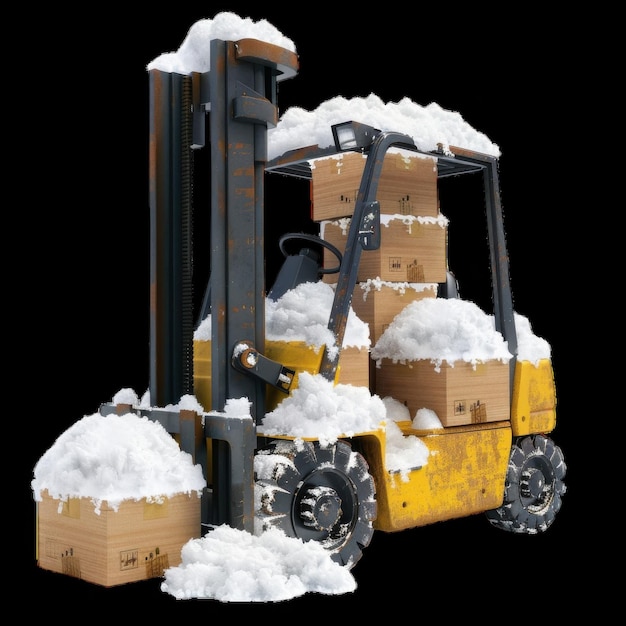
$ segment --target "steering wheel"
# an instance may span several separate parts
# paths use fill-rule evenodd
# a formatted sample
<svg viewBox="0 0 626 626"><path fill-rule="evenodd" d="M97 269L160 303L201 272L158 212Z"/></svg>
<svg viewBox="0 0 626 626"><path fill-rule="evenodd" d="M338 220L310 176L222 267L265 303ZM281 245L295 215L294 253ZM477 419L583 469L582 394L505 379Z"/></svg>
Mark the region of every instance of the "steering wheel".
<svg viewBox="0 0 626 626"><path fill-rule="evenodd" d="M287 233L282 235L279 241L279 247L282 254L286 257L289 255L285 248L286 241L297 240L301 240L313 243L318 244L327 249L337 258L338 262L337 267L327 268L320 268L319 271L322 274L328 274L337 273L340 268L342 260L342 252L329 242L320 238L318 236L305 233Z"/></svg>

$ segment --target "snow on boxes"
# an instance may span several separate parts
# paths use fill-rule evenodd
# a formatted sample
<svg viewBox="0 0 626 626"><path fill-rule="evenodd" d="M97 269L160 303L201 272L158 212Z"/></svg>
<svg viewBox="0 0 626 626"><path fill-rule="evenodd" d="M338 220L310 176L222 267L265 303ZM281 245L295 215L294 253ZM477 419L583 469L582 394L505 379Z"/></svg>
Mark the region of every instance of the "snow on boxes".
<svg viewBox="0 0 626 626"><path fill-rule="evenodd" d="M371 355L377 364L375 390L381 397L392 396L407 406L413 417L420 408L432 409L445 427L510 419L509 378L509 362L511 355L501 334L495 330L493 317L486 314L474 303L458 299L425 298L410 303L395 317L372 348Z"/></svg>
<svg viewBox="0 0 626 626"><path fill-rule="evenodd" d="M178 444L159 423L131 413L121 415L89 415L78 421L61 435L35 466L32 486L37 508L37 565L43 569L78 578L107 587L163 576L165 569L181 564L181 548L189 540L200 536L201 491L206 485L200 465L194 465L189 454L181 451Z"/></svg>

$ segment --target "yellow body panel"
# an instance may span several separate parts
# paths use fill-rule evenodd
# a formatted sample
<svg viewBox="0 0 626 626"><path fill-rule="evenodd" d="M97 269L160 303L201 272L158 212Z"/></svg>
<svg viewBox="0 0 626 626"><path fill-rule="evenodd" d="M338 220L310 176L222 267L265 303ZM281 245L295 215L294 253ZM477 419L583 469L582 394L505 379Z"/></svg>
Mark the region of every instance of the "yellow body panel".
<svg viewBox="0 0 626 626"><path fill-rule="evenodd" d="M548 432L554 428L556 419L556 397L551 361L545 358L536 366L526 360L516 363L511 420L455 426L426 431L413 429L410 421L398 423L405 436L417 436L429 449L428 463L410 471L405 481L399 472L389 472L385 466L385 429L351 437L354 446L361 451L368 463L375 482L378 511L374 527L385 532L397 531L470 515L496 508L502 504L506 476L513 437L538 432ZM266 341L265 353L267 357L296 371L291 391L298 387L297 372L319 373L323 349L317 351L303 342ZM194 381L196 398L205 407L211 407L211 341L195 341L194 346ZM285 394L268 385L266 412L270 411L285 398Z"/></svg>
<svg viewBox="0 0 626 626"><path fill-rule="evenodd" d="M535 433L547 433L552 431L556 424L556 391L552 364L549 359L541 359L537 366L528 361L518 361L516 364L512 399L511 418L512 431L515 436L520 436Z"/></svg>
<svg viewBox="0 0 626 626"><path fill-rule="evenodd" d="M387 471L383 464L385 453L384 432L368 435L361 443L377 487L378 514L374 524L375 528L384 531L397 531L486 511L500 506L503 500L505 480L511 448L511 429L508 421L469 425L429 431L412 430L410 422L399 423L405 435L414 435L420 438L429 450L428 462L422 467L409 471L408 480L404 481L399 473Z"/></svg>
<svg viewBox="0 0 626 626"><path fill-rule="evenodd" d="M278 341L266 340L264 356L282 365L295 371L291 387L291 393L298 387L298 373L304 371L314 374L319 372L324 351L324 346L316 350L310 345L300 341ZM193 344L194 350L193 362L194 366L194 393L198 401L205 410L212 410L211 399L212 395L211 384L211 341L195 340ZM286 398L285 393L268 384L267 388L265 412L270 412ZM340 375L340 369L338 366L335 379L337 380Z"/></svg>
<svg viewBox="0 0 626 626"><path fill-rule="evenodd" d="M266 340L265 353L266 357L282 365L295 371L291 387L291 393L298 387L298 373L304 371L315 375L319 372L324 351L323 347L317 350L304 342L298 341L278 341ZM284 392L268 385L266 395L266 413L271 411L286 398Z"/></svg>

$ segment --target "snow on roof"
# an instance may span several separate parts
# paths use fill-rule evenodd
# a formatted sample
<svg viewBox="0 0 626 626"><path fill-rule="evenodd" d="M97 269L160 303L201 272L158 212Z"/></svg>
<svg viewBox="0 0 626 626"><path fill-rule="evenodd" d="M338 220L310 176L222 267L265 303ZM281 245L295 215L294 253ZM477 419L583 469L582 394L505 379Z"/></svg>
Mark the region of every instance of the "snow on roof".
<svg viewBox="0 0 626 626"><path fill-rule="evenodd" d="M311 111L298 107L291 107L282 114L277 126L268 130L268 158L271 159L290 150L311 145L318 145L321 149L333 145L331 125L352 120L370 125L382 131L402 132L412 138L419 150L434 151L441 143L444 149L456 146L499 157L500 149L483 133L476 130L464 120L459 112L445 110L435 102L422 106L405 97L398 102L384 102L377 94L372 93L365 97L347 98L340 96L327 100ZM296 52L295 43L264 19L256 22L249 18L243 18L231 12L221 12L211 19L202 19L193 24L181 45L176 51L163 53L149 63L146 69L185 74L210 71L210 42L214 39L233 41L244 38L254 38Z"/></svg>
<svg viewBox="0 0 626 626"><path fill-rule="evenodd" d="M424 107L405 97L398 102L385 102L374 92L367 96L348 98L338 96L322 103L312 112L299 107L290 107L281 117L277 126L268 130L268 157L271 159L289 150L308 145L318 145L321 149L333 145L331 125L348 121L355 121L372 126L378 130L400 132L412 138L417 148L424 151L435 151L440 143L445 150L452 146L462 147L497 157L501 155L500 149L483 133L476 130L464 120L460 113L446 110L434 102Z"/></svg>
<svg viewBox="0 0 626 626"><path fill-rule="evenodd" d="M174 52L163 53L151 61L147 66L148 71L155 69L159 71L177 73L185 75L194 72L208 72L210 68L210 42L214 39L219 39L227 41L235 41L245 38L252 38L267 42L295 52L296 48L294 42L285 36L273 25L264 19L255 21L248 17L244 18L232 12L220 12L213 18L199 20L192 25L180 47Z"/></svg>

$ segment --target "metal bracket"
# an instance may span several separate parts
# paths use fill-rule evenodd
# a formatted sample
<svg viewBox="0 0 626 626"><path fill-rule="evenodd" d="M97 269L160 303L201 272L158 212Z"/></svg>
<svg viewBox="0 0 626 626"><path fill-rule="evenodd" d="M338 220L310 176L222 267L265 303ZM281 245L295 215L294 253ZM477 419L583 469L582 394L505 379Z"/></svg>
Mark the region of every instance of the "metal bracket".
<svg viewBox="0 0 626 626"><path fill-rule="evenodd" d="M376 250L380 248L381 239L380 224L380 205L378 200L366 203L359 231L359 239L361 246L364 250Z"/></svg>
<svg viewBox="0 0 626 626"><path fill-rule="evenodd" d="M294 379L295 371L284 366L262 355L256 350L251 342L245 341L240 341L235 346L231 360L233 367L239 371L245 373L250 374L282 391L287 394L290 390L291 385Z"/></svg>

